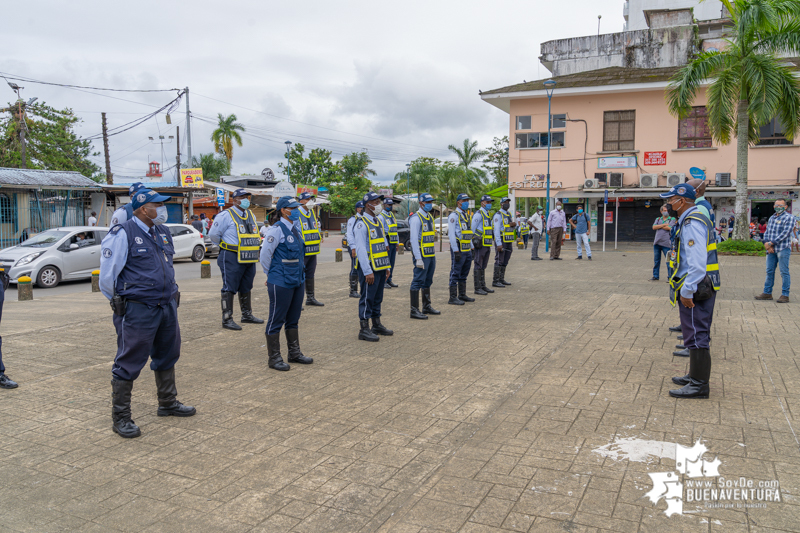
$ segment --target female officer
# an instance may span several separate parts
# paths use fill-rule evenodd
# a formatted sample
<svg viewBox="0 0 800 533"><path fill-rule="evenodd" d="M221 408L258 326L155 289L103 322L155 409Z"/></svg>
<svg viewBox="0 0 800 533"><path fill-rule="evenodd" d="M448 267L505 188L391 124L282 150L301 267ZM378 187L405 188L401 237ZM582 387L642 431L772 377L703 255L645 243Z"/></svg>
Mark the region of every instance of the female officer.
<svg viewBox="0 0 800 533"><path fill-rule="evenodd" d="M260 262L267 277L267 285L270 304L266 330L268 353L268 367L282 371L288 371L291 367L283 361L280 351L280 330L284 326L288 349L288 361L301 364L312 364L314 359L303 356L299 346L298 326L304 295L304 244L295 226L295 221L299 220L298 203L291 197L286 196L279 199L276 208L279 220L268 229L260 254Z"/></svg>

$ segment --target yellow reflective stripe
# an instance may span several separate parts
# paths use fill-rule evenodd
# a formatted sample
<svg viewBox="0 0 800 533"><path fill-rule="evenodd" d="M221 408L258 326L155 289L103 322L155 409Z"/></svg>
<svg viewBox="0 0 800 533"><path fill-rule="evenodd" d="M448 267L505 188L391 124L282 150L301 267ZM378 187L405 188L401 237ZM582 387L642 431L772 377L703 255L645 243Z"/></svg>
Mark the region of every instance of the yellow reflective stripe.
<svg viewBox="0 0 800 533"><path fill-rule="evenodd" d="M707 252L714 251L717 249L717 243L715 242L713 243L712 243L707 246Z"/></svg>
<svg viewBox="0 0 800 533"><path fill-rule="evenodd" d="M243 239L247 238L258 239L259 244L261 238L258 233L244 233L240 231L240 226L242 226L245 221L252 222L253 226L257 227L253 214L248 209L246 219L241 218L232 211L231 210L231 215L234 220L236 226L238 242L238 246L236 246L236 250L229 250L237 252L237 259L239 263L253 263L258 262L258 259L246 260L242 260L242 252L251 252L260 250L260 246L243 246L242 243Z"/></svg>
<svg viewBox="0 0 800 533"><path fill-rule="evenodd" d="M706 271L718 271L719 269L719 265L717 264L707 264Z"/></svg>

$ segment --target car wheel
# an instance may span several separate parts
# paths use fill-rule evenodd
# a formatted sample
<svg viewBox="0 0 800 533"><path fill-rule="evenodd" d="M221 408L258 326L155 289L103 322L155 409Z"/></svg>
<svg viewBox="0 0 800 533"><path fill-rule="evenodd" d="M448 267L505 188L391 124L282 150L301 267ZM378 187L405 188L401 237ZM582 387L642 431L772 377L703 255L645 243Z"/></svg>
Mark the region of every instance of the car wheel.
<svg viewBox="0 0 800 533"><path fill-rule="evenodd" d="M193 262L199 262L203 260L205 256L205 248L202 246L197 245L194 249L191 258Z"/></svg>
<svg viewBox="0 0 800 533"><path fill-rule="evenodd" d="M411 241L409 240L404 243L404 250L408 252L412 251L412 248Z"/></svg>
<svg viewBox="0 0 800 533"><path fill-rule="evenodd" d="M44 288L54 288L59 284L61 275L60 271L55 266L44 266L39 272L36 279L37 286Z"/></svg>

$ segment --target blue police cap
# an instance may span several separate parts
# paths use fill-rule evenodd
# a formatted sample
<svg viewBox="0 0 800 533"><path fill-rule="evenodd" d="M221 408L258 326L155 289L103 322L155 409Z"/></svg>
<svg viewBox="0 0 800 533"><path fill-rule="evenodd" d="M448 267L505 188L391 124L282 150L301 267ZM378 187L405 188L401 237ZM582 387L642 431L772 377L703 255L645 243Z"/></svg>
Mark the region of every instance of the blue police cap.
<svg viewBox="0 0 800 533"><path fill-rule="evenodd" d="M276 208L278 210L285 208L295 208L301 206L294 198L290 196L284 196L279 199L277 203Z"/></svg>
<svg viewBox="0 0 800 533"><path fill-rule="evenodd" d="M670 198L675 196L679 196L691 200L696 200L696 193L695 188L691 185L687 183L683 183L677 185L673 187L668 191L660 194L660 198Z"/></svg>
<svg viewBox="0 0 800 533"><path fill-rule="evenodd" d="M145 185L144 184L140 182L136 182L136 183L131 184L129 188L129 194L132 195L137 191L140 189L145 187Z"/></svg>
<svg viewBox="0 0 800 533"><path fill-rule="evenodd" d="M361 208L363 209L365 205L363 201L359 200L355 205L356 208Z"/></svg>
<svg viewBox="0 0 800 533"><path fill-rule="evenodd" d="M365 204L376 199L381 199L381 201L384 197L385 196L381 195L371 191L364 195L363 200L364 204Z"/></svg>
<svg viewBox="0 0 800 533"><path fill-rule="evenodd" d="M468 194L462 193L457 196L457 202L459 202L465 200L469 200L470 198L470 196Z"/></svg>
<svg viewBox="0 0 800 533"><path fill-rule="evenodd" d="M501 199L501 203L510 202L510 198L508 197L504 197Z"/></svg>
<svg viewBox="0 0 800 533"><path fill-rule="evenodd" d="M386 205L393 205L394 202L393 201L391 198L385 198L383 202L385 206Z"/></svg>
<svg viewBox="0 0 800 533"><path fill-rule="evenodd" d="M304 192L299 195L298 200L302 200L309 199L316 196L313 193L309 192Z"/></svg>
<svg viewBox="0 0 800 533"><path fill-rule="evenodd" d="M482 203L483 201L492 202L492 197L489 195L483 195L481 198Z"/></svg>
<svg viewBox="0 0 800 533"><path fill-rule="evenodd" d="M424 203L433 202L433 196L428 193L424 193L420 195L419 199L419 203Z"/></svg>
<svg viewBox="0 0 800 533"><path fill-rule="evenodd" d="M132 209L135 210L148 203L157 202L165 202L169 200L169 196L162 195L150 189L142 187L143 188L138 189L131 198Z"/></svg>
<svg viewBox="0 0 800 533"><path fill-rule="evenodd" d="M237 189L233 192L232 197L234 198L242 196L250 195L252 193L250 193L244 189L239 188L241 189Z"/></svg>

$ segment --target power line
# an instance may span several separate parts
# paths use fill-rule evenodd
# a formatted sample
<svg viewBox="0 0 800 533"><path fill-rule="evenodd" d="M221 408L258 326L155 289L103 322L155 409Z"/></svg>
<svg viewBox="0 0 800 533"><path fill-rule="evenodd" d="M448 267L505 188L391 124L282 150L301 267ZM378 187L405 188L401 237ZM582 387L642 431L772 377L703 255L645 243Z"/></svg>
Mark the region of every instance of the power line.
<svg viewBox="0 0 800 533"><path fill-rule="evenodd" d="M166 92L179 91L180 89L173 88L171 89L119 89L83 86L50 82L43 81L3 72L0 72L0 76L7 80L11 79L28 83L34 83L38 84L56 86L68 88L96 90L118 92L144 93L155 92Z"/></svg>

